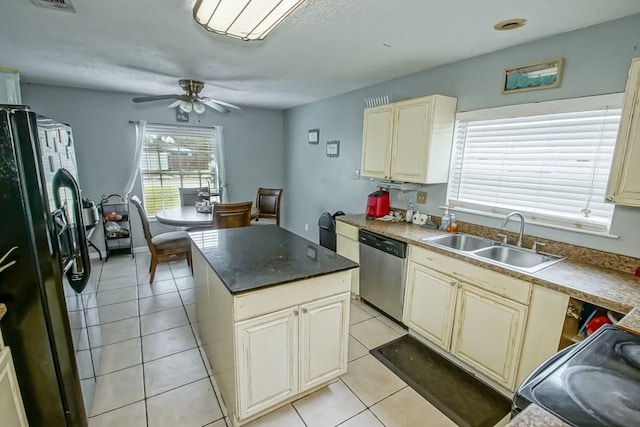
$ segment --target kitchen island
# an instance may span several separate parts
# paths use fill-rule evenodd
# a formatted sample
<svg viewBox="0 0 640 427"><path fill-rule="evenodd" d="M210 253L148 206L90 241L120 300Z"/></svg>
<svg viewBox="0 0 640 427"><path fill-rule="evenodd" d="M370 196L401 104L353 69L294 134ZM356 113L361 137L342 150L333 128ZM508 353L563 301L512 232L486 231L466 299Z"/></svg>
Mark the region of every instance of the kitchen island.
<svg viewBox="0 0 640 427"><path fill-rule="evenodd" d="M200 337L229 416L235 426L242 425L304 395L319 389L347 371L347 357L351 271L357 264L275 225L216 230L210 229L191 232L197 315Z"/></svg>

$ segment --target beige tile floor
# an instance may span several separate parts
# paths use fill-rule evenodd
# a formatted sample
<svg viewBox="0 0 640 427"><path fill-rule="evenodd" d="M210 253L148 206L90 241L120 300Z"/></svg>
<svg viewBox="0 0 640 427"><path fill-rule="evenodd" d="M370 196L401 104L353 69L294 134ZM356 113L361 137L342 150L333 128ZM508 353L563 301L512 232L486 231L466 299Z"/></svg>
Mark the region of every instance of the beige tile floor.
<svg viewBox="0 0 640 427"><path fill-rule="evenodd" d="M93 427L119 426L144 427L166 426L195 427L207 426L222 427L232 426L220 404L220 398L199 340L195 315L193 281L184 261L159 264L154 285L148 285L149 255L137 254L134 260L127 256L113 257L106 263L95 263L92 272L92 284L88 289L98 291L85 297L87 302L96 312L104 346L93 350L101 352L101 363L89 425ZM404 330L369 306L354 300L351 305L348 373L323 389L285 406L251 423L247 427L385 427L452 426L452 422L383 365L369 354L369 350L404 334ZM89 335L96 334L98 326L89 329Z"/></svg>

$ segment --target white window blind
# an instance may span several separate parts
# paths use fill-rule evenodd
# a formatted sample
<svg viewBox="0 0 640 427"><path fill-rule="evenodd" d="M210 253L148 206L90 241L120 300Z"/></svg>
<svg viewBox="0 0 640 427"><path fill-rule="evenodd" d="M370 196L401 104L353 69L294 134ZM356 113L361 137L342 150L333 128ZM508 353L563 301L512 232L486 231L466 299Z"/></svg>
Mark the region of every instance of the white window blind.
<svg viewBox="0 0 640 427"><path fill-rule="evenodd" d="M462 113L457 117L450 171L448 198L455 206L477 211L501 214L514 210L522 212L530 221L597 231L608 231L614 206L604 202L606 188L621 114L622 95L612 95L507 107Z"/></svg>
<svg viewBox="0 0 640 427"><path fill-rule="evenodd" d="M191 188L209 187L212 194L221 194L223 171L221 136L221 127L212 128L155 124L146 123L143 141L140 170L143 189L145 208L149 216L153 216L162 209L180 206L180 200L179 187Z"/></svg>

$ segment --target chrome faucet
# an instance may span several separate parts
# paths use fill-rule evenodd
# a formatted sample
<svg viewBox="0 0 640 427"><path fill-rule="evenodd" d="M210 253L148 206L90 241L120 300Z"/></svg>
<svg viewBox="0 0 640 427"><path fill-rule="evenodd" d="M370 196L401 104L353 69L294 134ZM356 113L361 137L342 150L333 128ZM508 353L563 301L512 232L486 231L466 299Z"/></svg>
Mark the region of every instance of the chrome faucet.
<svg viewBox="0 0 640 427"><path fill-rule="evenodd" d="M525 224L525 220L522 214L518 212L510 212L504 219L502 225L502 230L504 231L509 220L512 216L516 216L520 218L521 224L520 230L518 238L516 245L519 247L522 247L522 242Z"/></svg>

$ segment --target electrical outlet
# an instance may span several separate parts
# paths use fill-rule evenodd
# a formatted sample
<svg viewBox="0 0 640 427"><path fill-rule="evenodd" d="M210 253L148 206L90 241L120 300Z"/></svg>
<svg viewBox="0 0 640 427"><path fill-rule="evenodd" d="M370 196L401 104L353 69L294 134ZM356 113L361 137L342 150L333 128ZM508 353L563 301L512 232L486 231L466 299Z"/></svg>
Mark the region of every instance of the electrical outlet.
<svg viewBox="0 0 640 427"><path fill-rule="evenodd" d="M426 204L427 200L427 192L425 191L418 191L417 194L417 203L420 204Z"/></svg>
<svg viewBox="0 0 640 427"><path fill-rule="evenodd" d="M400 201L404 200L405 196L404 192L402 190L398 192L397 196L397 200L401 200Z"/></svg>
<svg viewBox="0 0 640 427"><path fill-rule="evenodd" d="M309 226L308 223L305 223L305 231L308 231L309 230Z"/></svg>
<svg viewBox="0 0 640 427"><path fill-rule="evenodd" d="M360 179L360 171L359 169L355 169L354 176L355 179L358 180Z"/></svg>

